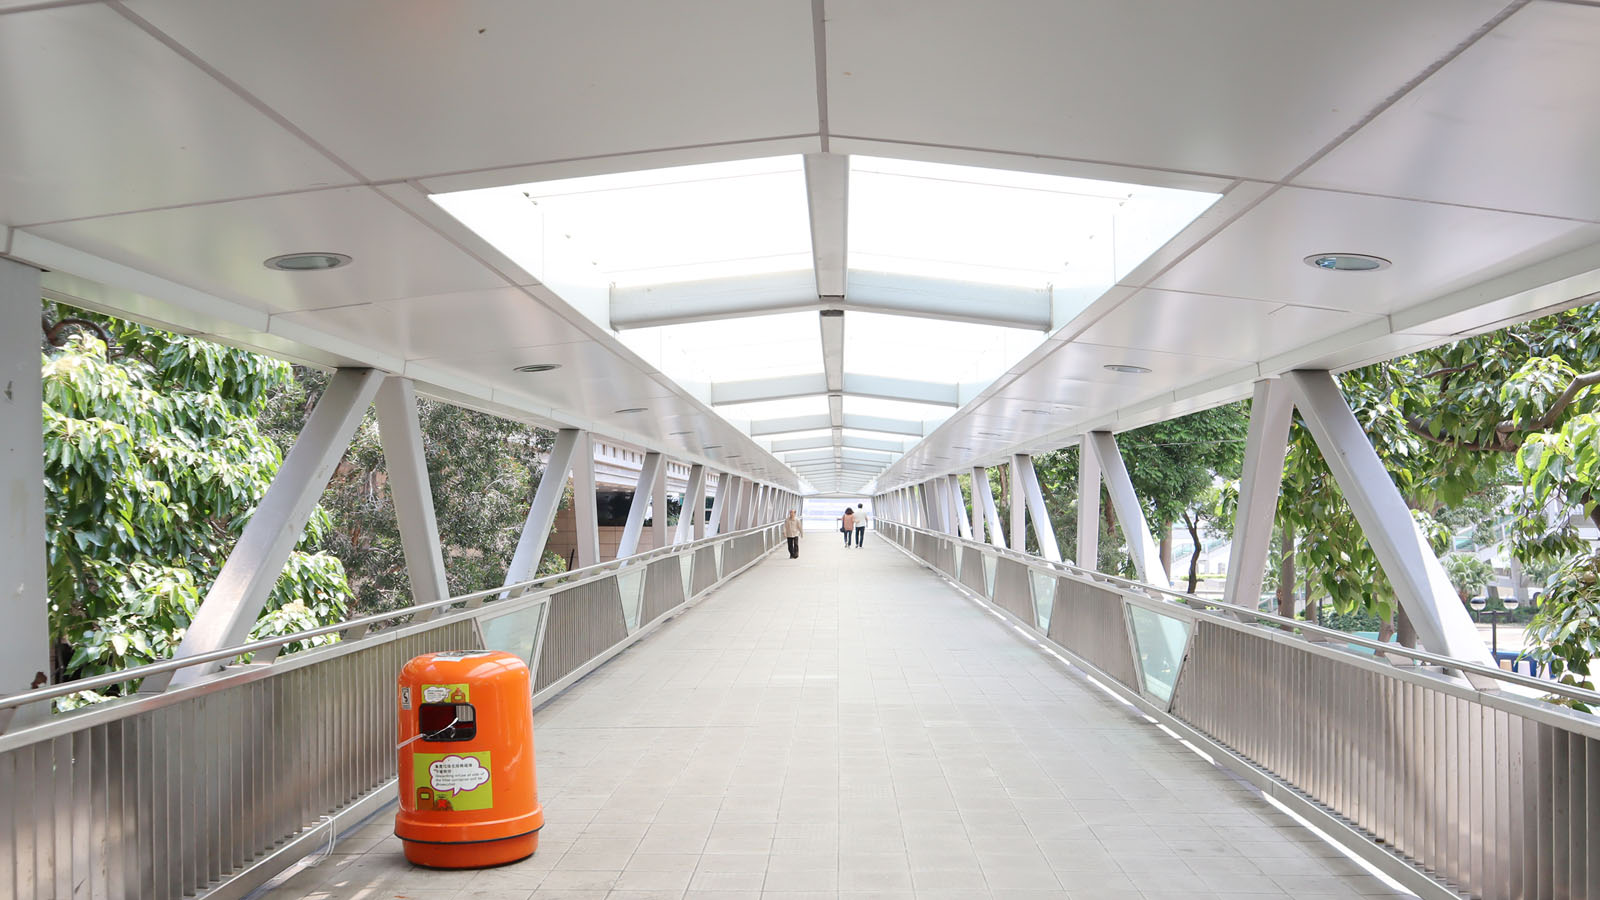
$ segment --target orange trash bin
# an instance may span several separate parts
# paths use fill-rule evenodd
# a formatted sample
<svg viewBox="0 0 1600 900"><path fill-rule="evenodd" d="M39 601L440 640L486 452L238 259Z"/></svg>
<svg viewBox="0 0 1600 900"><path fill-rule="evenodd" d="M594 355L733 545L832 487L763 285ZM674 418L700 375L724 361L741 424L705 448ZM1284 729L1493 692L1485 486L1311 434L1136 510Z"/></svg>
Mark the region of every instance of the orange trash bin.
<svg viewBox="0 0 1600 900"><path fill-rule="evenodd" d="M399 808L394 829L410 862L428 867L465 868L498 865L527 857L536 851L544 817L537 796L529 669L519 657L500 651L465 651L427 654L410 660L398 678Z"/></svg>

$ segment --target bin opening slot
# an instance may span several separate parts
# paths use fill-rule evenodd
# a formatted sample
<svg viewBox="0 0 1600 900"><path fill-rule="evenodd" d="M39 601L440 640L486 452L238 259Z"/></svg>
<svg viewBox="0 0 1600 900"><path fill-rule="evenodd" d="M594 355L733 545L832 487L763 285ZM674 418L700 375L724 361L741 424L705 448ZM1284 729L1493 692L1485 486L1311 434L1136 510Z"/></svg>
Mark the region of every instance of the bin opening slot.
<svg viewBox="0 0 1600 900"><path fill-rule="evenodd" d="M476 722L474 706L464 703L422 703L419 708L418 728L423 740L431 742L443 742L472 740L476 735Z"/></svg>

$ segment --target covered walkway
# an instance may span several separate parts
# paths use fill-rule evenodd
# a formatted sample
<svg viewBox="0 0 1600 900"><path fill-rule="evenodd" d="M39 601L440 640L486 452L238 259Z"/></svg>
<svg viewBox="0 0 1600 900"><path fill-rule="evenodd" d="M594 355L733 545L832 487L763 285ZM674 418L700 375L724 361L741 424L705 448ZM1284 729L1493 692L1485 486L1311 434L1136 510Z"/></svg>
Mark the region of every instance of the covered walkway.
<svg viewBox="0 0 1600 900"><path fill-rule="evenodd" d="M271 899L747 897L1348 897L1388 894L1388 888L1266 803L1252 789L1201 759L874 533L863 550L844 550L830 533L812 533L796 562L780 550L541 708L536 716L541 794L548 816L540 852L520 864L481 872L447 873L410 867L390 833L392 807L337 847L332 857L289 878L268 895Z"/></svg>

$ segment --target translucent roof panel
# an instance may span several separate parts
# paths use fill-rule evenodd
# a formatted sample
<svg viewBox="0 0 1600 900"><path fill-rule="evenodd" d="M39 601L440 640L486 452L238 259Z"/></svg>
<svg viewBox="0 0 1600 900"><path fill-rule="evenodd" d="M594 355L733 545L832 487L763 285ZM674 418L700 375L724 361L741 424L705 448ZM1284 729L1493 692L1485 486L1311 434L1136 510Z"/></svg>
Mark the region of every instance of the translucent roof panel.
<svg viewBox="0 0 1600 900"><path fill-rule="evenodd" d="M808 211L802 157L786 156L602 175L436 195L435 201L544 282L555 285L599 287L649 285L785 271L811 270L812 262Z"/></svg>
<svg viewBox="0 0 1600 900"><path fill-rule="evenodd" d="M849 186L848 257L852 269L1017 286L1104 290L1217 200L1215 194L977 167L852 156Z"/></svg>
<svg viewBox="0 0 1600 900"><path fill-rule="evenodd" d="M730 420L752 421L802 416L827 415L829 411L828 402L826 395L816 395L743 403L719 405L713 408L721 415Z"/></svg>
<svg viewBox="0 0 1600 900"><path fill-rule="evenodd" d="M823 370L820 330L815 312L801 312L632 329L618 333L618 339L668 376L680 382L701 384L818 373Z"/></svg>
<svg viewBox="0 0 1600 900"><path fill-rule="evenodd" d="M887 418L918 421L943 420L955 411L952 407L906 401L855 396L846 394L843 399L843 412L847 415L863 415Z"/></svg>
<svg viewBox="0 0 1600 900"><path fill-rule="evenodd" d="M1012 366L1045 339L1045 334L1031 330L953 321L848 311L844 320L844 372L934 382L985 385Z"/></svg>

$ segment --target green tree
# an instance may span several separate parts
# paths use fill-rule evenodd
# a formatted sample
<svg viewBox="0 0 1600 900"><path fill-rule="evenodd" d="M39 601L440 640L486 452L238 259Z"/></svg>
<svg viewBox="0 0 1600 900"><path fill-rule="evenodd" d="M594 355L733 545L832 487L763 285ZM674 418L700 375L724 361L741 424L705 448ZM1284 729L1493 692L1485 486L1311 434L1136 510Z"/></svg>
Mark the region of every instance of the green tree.
<svg viewBox="0 0 1600 900"><path fill-rule="evenodd" d="M1465 553L1452 553L1442 558L1444 568L1463 603L1477 595L1487 587L1493 579L1493 568L1488 562L1474 555Z"/></svg>
<svg viewBox="0 0 1600 900"><path fill-rule="evenodd" d="M248 353L106 317L78 314L49 330L42 360L48 578L54 676L61 682L167 658L176 647L281 462L280 450L255 425L270 392L290 378L287 365ZM270 596L252 636L290 633L343 619L349 592L342 566L334 556L307 550L326 534L330 519L319 509ZM61 313L46 303L47 323Z"/></svg>
<svg viewBox="0 0 1600 900"><path fill-rule="evenodd" d="M1588 305L1343 374L1342 391L1408 503L1417 513L1449 520L1448 508L1489 504L1510 484L1518 513L1510 547L1526 568L1556 571L1530 632L1530 654L1547 662L1560 676L1582 683L1597 651L1594 617L1600 594L1584 574L1600 566L1592 546L1578 538L1570 513L1576 512L1600 526L1595 504L1600 465L1594 464L1596 389L1600 375L1600 305ZM1297 423L1292 433L1279 518L1302 534L1299 557L1340 612L1366 610L1390 621L1394 612L1393 592L1304 428Z"/></svg>
<svg viewBox="0 0 1600 900"><path fill-rule="evenodd" d="M452 597L501 585L542 472L541 459L553 446L554 432L443 402L424 399L419 400L419 418L437 523L443 546L448 591ZM357 616L411 606L413 601L375 413L369 409L320 502L331 516L331 526L320 533L317 546L345 561ZM292 377L273 386L264 414L265 431L285 449L291 446L328 383L328 375L315 369L295 367ZM565 563L558 555L547 552L539 574L563 571Z"/></svg>

